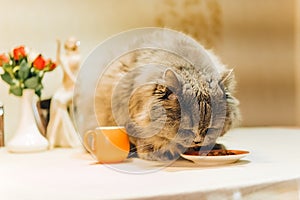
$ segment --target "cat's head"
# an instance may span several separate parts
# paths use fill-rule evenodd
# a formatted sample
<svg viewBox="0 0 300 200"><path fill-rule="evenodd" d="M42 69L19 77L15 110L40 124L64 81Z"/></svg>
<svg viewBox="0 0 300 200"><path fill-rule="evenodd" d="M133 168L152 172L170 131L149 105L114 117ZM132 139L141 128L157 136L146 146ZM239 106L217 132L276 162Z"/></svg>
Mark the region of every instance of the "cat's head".
<svg viewBox="0 0 300 200"><path fill-rule="evenodd" d="M214 144L218 136L222 135L233 126L238 117L237 100L231 94L234 84L232 71L227 71L223 73L217 81L195 80L186 80L189 78L183 78L171 69L167 69L163 74L161 83L151 83L143 85L135 89L130 98L129 103L129 114L136 133L143 129L143 135L134 135L137 137L149 137L154 135L172 140L180 144L185 147L201 146Z"/></svg>

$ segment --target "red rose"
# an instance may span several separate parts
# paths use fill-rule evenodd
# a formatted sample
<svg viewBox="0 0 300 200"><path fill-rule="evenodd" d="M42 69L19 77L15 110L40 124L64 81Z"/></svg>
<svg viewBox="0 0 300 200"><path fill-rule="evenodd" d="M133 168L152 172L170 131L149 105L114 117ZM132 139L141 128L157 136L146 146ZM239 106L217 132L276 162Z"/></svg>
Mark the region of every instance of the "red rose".
<svg viewBox="0 0 300 200"><path fill-rule="evenodd" d="M4 54L0 54L0 65L1 67L4 63L8 63L9 62L9 58Z"/></svg>
<svg viewBox="0 0 300 200"><path fill-rule="evenodd" d="M33 67L39 70L43 70L44 69L46 65L46 61L44 59L41 54L33 61Z"/></svg>
<svg viewBox="0 0 300 200"><path fill-rule="evenodd" d="M55 69L57 65L55 64L57 63L51 63L50 68L49 67L50 71L51 71Z"/></svg>
<svg viewBox="0 0 300 200"><path fill-rule="evenodd" d="M15 60L19 60L21 58L26 56L26 54L24 46L20 46L20 47L14 49L13 51L13 55Z"/></svg>
<svg viewBox="0 0 300 200"><path fill-rule="evenodd" d="M46 62L46 65L49 71L51 71L55 69L57 65L55 64L57 63L52 62L49 58Z"/></svg>

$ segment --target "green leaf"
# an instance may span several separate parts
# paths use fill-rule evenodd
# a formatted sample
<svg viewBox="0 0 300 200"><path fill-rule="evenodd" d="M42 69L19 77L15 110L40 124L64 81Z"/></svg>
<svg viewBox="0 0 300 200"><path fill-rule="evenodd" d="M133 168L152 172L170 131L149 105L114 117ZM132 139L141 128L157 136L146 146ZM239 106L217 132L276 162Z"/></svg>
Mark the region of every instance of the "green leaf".
<svg viewBox="0 0 300 200"><path fill-rule="evenodd" d="M17 96L22 96L22 90L23 92L22 88L16 85L12 85L10 88L9 92Z"/></svg>
<svg viewBox="0 0 300 200"><path fill-rule="evenodd" d="M35 90L35 93L40 99L41 95L41 90Z"/></svg>
<svg viewBox="0 0 300 200"><path fill-rule="evenodd" d="M39 84L36 88L36 90L42 90L43 88L43 86L40 82Z"/></svg>
<svg viewBox="0 0 300 200"><path fill-rule="evenodd" d="M24 82L25 87L27 88L34 89L36 90L38 87L40 83L40 81L38 77L32 77L28 79Z"/></svg>
<svg viewBox="0 0 300 200"><path fill-rule="evenodd" d="M29 75L30 71L30 67L26 61L27 60L22 60L22 62L20 64L20 70L18 72L18 76L21 78L19 79L25 80Z"/></svg>
<svg viewBox="0 0 300 200"><path fill-rule="evenodd" d="M35 93L40 99L41 96L43 87L42 84L40 84L36 87L35 92Z"/></svg>
<svg viewBox="0 0 300 200"><path fill-rule="evenodd" d="M8 63L4 63L3 65L3 69L6 71L11 70L12 71L13 66L12 66Z"/></svg>
<svg viewBox="0 0 300 200"><path fill-rule="evenodd" d="M1 75L2 80L3 80L10 85L11 85L15 84L13 82L13 80L8 72L5 72L5 73Z"/></svg>

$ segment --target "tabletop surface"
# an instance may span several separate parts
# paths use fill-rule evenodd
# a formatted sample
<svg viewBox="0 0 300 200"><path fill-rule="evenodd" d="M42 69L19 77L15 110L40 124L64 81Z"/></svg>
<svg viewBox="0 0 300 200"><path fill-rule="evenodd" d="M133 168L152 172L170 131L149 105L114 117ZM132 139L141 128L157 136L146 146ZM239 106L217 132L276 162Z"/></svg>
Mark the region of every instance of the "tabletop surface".
<svg viewBox="0 0 300 200"><path fill-rule="evenodd" d="M123 199L162 199L166 198L179 199L254 199L258 195L268 195L268 199L300 199L300 129L284 128L239 128L231 131L219 140L229 149L238 149L247 150L251 153L238 162L221 166L204 167L185 161L176 161L167 166L162 163L145 161L138 159L129 159L123 163L107 165L97 164L90 155L82 149L57 149L36 153L18 154L10 153L4 148L0 148L0 199Z"/></svg>

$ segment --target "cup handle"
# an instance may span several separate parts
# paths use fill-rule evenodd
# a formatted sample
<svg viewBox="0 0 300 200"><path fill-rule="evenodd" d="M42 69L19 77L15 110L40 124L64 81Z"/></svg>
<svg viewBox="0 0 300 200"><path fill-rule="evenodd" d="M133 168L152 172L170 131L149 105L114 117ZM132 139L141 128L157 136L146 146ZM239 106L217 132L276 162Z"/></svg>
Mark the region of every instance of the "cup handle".
<svg viewBox="0 0 300 200"><path fill-rule="evenodd" d="M95 149L92 149L90 145L89 140L88 141L89 136L92 136L93 138L93 143L95 142L96 136L95 130L89 130L89 131L85 133L84 138L84 144L87 150L91 153L95 153Z"/></svg>

